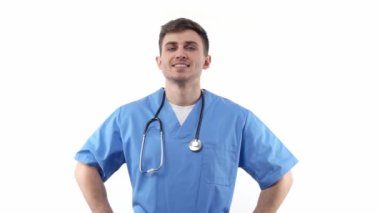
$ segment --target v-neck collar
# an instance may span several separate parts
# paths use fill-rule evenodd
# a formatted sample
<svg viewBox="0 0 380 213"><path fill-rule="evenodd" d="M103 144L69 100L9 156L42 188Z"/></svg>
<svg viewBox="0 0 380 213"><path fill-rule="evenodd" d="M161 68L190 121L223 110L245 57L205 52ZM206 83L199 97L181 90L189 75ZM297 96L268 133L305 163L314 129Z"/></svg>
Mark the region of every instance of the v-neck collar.
<svg viewBox="0 0 380 213"><path fill-rule="evenodd" d="M169 103L167 99L166 100L164 106L162 110L162 115L164 115L160 118L168 125L164 125L167 129L167 137L173 137L179 139L191 138L195 137L199 116L201 105L201 100L197 100L196 104L190 112L186 119L182 125L180 124L176 115L173 109Z"/></svg>
<svg viewBox="0 0 380 213"><path fill-rule="evenodd" d="M187 143L195 137L197 127L201 108L202 101L200 97L182 125L180 125L178 119L167 98L165 96L165 101L162 109L158 116L161 120L163 124L164 132L164 136L167 138L180 139ZM156 97L152 98L153 103L151 103L154 113L156 112L161 102L164 90L164 88L162 88L156 93ZM188 139L184 141L183 139Z"/></svg>

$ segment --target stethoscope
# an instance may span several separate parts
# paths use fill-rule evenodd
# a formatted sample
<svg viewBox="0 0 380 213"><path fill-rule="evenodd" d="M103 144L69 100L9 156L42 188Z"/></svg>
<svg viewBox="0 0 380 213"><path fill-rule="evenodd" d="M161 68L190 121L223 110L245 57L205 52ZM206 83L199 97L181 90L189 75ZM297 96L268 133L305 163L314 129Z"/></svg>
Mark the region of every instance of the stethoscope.
<svg viewBox="0 0 380 213"><path fill-rule="evenodd" d="M152 173L156 172L160 170L163 164L164 158L163 159L164 154L163 143L163 125L161 120L158 116L160 112L163 107L166 97L165 93L165 89L163 92L161 103L157 111L152 119L151 119L146 123L143 135L139 162L139 168L140 172L144 174L147 173ZM154 168L150 168L147 170L143 170L142 161L145 142L149 127L153 122L157 122L159 123L160 135L160 164L158 167ZM201 99L202 103L196 131L195 138L188 143L188 147L191 151L195 152L199 152L202 148L202 144L199 138L199 135L202 122L203 118L204 105L204 99L203 90L201 90Z"/></svg>

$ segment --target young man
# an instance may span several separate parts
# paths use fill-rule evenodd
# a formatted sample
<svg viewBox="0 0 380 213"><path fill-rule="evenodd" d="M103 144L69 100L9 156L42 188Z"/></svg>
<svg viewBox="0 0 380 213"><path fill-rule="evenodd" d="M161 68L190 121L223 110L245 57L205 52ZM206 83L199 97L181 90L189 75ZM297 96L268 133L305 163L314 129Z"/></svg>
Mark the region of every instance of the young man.
<svg viewBox="0 0 380 213"><path fill-rule="evenodd" d="M243 168L257 181L262 190L254 212L267 213L276 212L287 194L292 184L291 169L298 161L270 130L250 111L228 100L201 88L201 70L208 69L212 58L208 55L209 43L205 30L198 24L188 19L180 18L171 21L162 26L159 41L160 55L156 59L158 67L162 70L165 80L165 87L144 98L120 107L96 130L76 156L78 162L75 173L78 184L92 212L112 213L103 182L107 180L122 164L126 163L131 181L133 192L133 208L135 213L151 212L160 213L229 212L238 168Z"/></svg>

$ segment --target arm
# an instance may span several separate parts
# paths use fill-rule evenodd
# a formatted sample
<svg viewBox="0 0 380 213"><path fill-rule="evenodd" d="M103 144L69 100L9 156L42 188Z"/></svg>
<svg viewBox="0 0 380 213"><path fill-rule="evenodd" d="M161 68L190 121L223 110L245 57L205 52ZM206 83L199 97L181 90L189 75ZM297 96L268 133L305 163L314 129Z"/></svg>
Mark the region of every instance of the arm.
<svg viewBox="0 0 380 213"><path fill-rule="evenodd" d="M112 210L107 198L106 190L103 182L101 179L96 167L94 167L78 162L75 171L75 177L82 193L90 208L93 213L112 213Z"/></svg>
<svg viewBox="0 0 380 213"><path fill-rule="evenodd" d="M257 205L253 213L275 213L285 198L291 187L293 181L291 172L289 172L283 176L280 180L270 187L262 191L261 192L258 201Z"/></svg>

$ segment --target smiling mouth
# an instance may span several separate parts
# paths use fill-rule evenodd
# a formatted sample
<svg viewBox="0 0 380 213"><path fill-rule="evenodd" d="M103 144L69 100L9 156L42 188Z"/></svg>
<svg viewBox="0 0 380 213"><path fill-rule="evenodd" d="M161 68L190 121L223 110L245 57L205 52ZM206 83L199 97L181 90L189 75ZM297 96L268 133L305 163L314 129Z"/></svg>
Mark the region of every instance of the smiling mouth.
<svg viewBox="0 0 380 213"><path fill-rule="evenodd" d="M177 64L173 64L172 67L181 68L185 68L190 67L190 64L178 63Z"/></svg>

